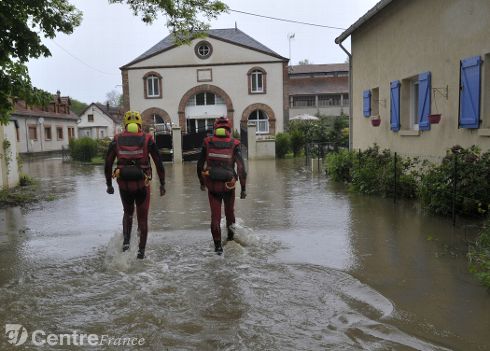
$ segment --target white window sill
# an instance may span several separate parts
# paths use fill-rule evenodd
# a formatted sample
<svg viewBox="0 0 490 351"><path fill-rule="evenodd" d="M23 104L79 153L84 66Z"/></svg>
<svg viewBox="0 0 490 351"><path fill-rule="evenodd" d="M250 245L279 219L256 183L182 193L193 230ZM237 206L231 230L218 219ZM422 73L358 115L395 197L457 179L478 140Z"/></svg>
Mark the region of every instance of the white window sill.
<svg viewBox="0 0 490 351"><path fill-rule="evenodd" d="M478 130L478 135L484 137L490 137L490 128L483 128Z"/></svg>
<svg viewBox="0 0 490 351"><path fill-rule="evenodd" d="M400 136L420 136L420 131L416 130L400 130L399 133Z"/></svg>

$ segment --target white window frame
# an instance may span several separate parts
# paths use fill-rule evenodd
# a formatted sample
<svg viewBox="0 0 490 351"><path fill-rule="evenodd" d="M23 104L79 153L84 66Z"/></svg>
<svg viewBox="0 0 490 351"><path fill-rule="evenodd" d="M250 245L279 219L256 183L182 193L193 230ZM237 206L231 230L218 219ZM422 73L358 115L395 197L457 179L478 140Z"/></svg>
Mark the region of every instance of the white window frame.
<svg viewBox="0 0 490 351"><path fill-rule="evenodd" d="M146 78L147 90L147 97L158 97L160 96L159 87L159 78L155 75L151 75Z"/></svg>
<svg viewBox="0 0 490 351"><path fill-rule="evenodd" d="M254 93L260 93L264 92L264 75L262 71L258 70L255 70L251 72L251 92Z"/></svg>
<svg viewBox="0 0 490 351"><path fill-rule="evenodd" d="M256 125L256 134L269 134L269 118L266 112L258 109L250 113L248 120L249 123ZM264 119L259 119L259 115L261 111L266 118ZM249 118L253 115L251 114L255 114L255 118Z"/></svg>
<svg viewBox="0 0 490 351"><path fill-rule="evenodd" d="M418 118L417 118L419 103L418 99L419 89L419 83L417 78L410 80L410 128L414 130L419 130Z"/></svg>

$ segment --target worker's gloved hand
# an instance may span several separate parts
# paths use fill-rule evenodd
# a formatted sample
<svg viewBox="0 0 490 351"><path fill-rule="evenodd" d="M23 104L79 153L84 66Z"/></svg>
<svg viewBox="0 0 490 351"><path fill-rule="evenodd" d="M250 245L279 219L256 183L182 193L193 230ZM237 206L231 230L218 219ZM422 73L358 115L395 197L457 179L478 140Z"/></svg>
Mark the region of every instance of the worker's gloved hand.
<svg viewBox="0 0 490 351"><path fill-rule="evenodd" d="M108 194L114 194L114 189L112 185L108 185L106 191Z"/></svg>
<svg viewBox="0 0 490 351"><path fill-rule="evenodd" d="M165 185L160 185L160 196L164 196L166 194Z"/></svg>
<svg viewBox="0 0 490 351"><path fill-rule="evenodd" d="M206 186L203 184L201 184L200 187L201 191L205 191L206 190Z"/></svg>
<svg viewBox="0 0 490 351"><path fill-rule="evenodd" d="M240 195L240 199L245 199L247 195L245 190L242 189Z"/></svg>

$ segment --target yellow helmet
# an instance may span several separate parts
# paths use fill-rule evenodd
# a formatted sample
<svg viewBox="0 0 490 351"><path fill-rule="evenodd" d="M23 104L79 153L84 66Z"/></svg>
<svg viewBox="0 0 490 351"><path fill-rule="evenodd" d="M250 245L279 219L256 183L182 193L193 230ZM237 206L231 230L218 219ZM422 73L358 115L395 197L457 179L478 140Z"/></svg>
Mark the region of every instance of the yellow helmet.
<svg viewBox="0 0 490 351"><path fill-rule="evenodd" d="M142 119L140 113L135 111L127 111L124 116L123 121L124 129L130 123L135 123L139 125L140 126L142 126Z"/></svg>

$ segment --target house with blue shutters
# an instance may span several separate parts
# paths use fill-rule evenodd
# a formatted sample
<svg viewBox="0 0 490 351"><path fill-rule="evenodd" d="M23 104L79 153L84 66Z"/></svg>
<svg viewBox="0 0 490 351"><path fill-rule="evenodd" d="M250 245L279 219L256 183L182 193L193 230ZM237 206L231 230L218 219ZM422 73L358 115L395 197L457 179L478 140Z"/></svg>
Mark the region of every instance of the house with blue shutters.
<svg viewBox="0 0 490 351"><path fill-rule="evenodd" d="M439 157L445 155L447 149L457 144L466 147L477 144L484 150L490 149L490 29L490 0L382 0L336 39L336 43L342 45L347 38L351 38L351 85L352 89L351 140L353 149L364 149L376 143L382 147L409 156Z"/></svg>

